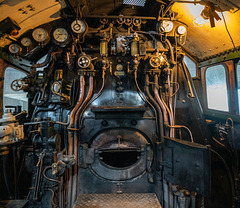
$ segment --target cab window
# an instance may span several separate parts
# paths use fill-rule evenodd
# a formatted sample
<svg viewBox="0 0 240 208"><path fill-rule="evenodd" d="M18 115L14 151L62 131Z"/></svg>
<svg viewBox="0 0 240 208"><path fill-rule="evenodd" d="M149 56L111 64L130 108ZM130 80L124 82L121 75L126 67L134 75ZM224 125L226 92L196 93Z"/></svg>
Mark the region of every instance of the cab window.
<svg viewBox="0 0 240 208"><path fill-rule="evenodd" d="M191 77L196 77L197 75L196 69L197 69L196 63L191 59L187 56L184 56L183 60L188 69L190 73Z"/></svg>
<svg viewBox="0 0 240 208"><path fill-rule="evenodd" d="M207 68L206 73L206 87L207 99L207 103L208 109L210 109L222 111L229 111L228 99L228 95L226 75L226 71L224 66L222 65L218 65Z"/></svg>
<svg viewBox="0 0 240 208"><path fill-rule="evenodd" d="M26 74L20 71L10 67L9 67L5 70L4 79L3 100L3 108L5 112L6 106L18 106L16 105L22 106L22 110L27 110L28 108L28 104L27 93L23 92L22 90L18 91L16 91L12 90L11 85L11 83L15 80L21 79L22 78L26 76ZM19 83L20 85L20 82Z"/></svg>
<svg viewBox="0 0 240 208"><path fill-rule="evenodd" d="M238 99L238 106L239 108L237 108L240 109L240 65L240 61L239 60L237 67L237 85ZM240 114L240 110L239 110L239 112Z"/></svg>

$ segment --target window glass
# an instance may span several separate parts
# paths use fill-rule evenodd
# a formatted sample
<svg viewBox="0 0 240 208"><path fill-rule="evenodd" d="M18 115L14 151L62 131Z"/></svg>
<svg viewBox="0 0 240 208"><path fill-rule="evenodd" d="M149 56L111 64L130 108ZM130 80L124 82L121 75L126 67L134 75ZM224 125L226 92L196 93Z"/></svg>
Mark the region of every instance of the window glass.
<svg viewBox="0 0 240 208"><path fill-rule="evenodd" d="M15 79L20 79L26 76L26 74L20 71L10 67L8 67L5 72L4 76L4 80L3 99L3 108L5 112L5 106L14 106L18 105L22 106L22 110L28 110L28 104L27 93L23 92L22 90L18 91L14 91L11 89L11 85L12 81L17 80Z"/></svg>
<svg viewBox="0 0 240 208"><path fill-rule="evenodd" d="M42 63L46 60L47 56L47 54L45 55L35 63L39 64ZM44 71L44 67L45 68L49 65L47 64L46 66L35 69L38 71Z"/></svg>
<svg viewBox="0 0 240 208"><path fill-rule="evenodd" d="M226 73L225 69L223 65L216 65L218 66L209 67L206 71L206 82L207 96L207 100L208 108L211 109L219 110L223 111L227 111L229 110L228 101L227 85L226 80Z"/></svg>
<svg viewBox="0 0 240 208"><path fill-rule="evenodd" d="M239 111L240 113L240 62L238 62L237 69L237 79L238 93L238 99Z"/></svg>
<svg viewBox="0 0 240 208"><path fill-rule="evenodd" d="M184 56L183 60L187 67L190 73L191 77L196 77L197 76L196 69L196 63L191 59L187 56Z"/></svg>

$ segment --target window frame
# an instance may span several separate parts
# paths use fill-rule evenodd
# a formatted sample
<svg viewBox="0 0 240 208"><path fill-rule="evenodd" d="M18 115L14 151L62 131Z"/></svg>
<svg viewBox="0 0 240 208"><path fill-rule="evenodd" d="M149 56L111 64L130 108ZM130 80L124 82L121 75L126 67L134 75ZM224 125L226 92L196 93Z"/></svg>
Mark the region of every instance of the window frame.
<svg viewBox="0 0 240 208"><path fill-rule="evenodd" d="M225 117L231 115L235 116L239 116L239 112L238 105L236 87L236 78L235 65L233 60L223 62L209 65L201 68L202 85L203 91L203 108L204 114L212 116L223 117ZM223 111L215 109L210 109L208 108L207 95L206 75L207 69L214 66L219 66L217 65L221 65L224 67L226 75L227 94L228 100L228 104L229 110L227 111Z"/></svg>
<svg viewBox="0 0 240 208"><path fill-rule="evenodd" d="M199 68L198 63L192 56L187 53L186 52L184 56L186 56L194 62L196 66L196 76L194 77L192 77L189 69L184 61L183 59L183 61L187 68L191 77L193 80L198 79L200 79L200 73L201 75Z"/></svg>
<svg viewBox="0 0 240 208"><path fill-rule="evenodd" d="M2 85L0 85L1 88L0 93L0 98L1 102L0 107L0 119L4 113L3 99L4 93L4 88L5 82L4 77L5 79L5 73L8 68L12 68L18 71L25 73L26 75L26 77L29 73L28 71L24 70L13 65L8 63L4 60L4 66L1 72L0 73L0 78L3 80L0 80L2 83ZM30 105L29 101L29 97L28 100L28 109L29 107L29 103Z"/></svg>
<svg viewBox="0 0 240 208"><path fill-rule="evenodd" d="M238 86L238 79L237 80L238 76L237 69L238 63L240 63L240 59L236 59L233 64L234 68L233 72L234 74L235 88L234 92L235 92L236 99L236 103L237 115L239 115L240 117L240 101L238 104L238 102L240 99L239 97L238 99L238 87L240 88L240 86Z"/></svg>

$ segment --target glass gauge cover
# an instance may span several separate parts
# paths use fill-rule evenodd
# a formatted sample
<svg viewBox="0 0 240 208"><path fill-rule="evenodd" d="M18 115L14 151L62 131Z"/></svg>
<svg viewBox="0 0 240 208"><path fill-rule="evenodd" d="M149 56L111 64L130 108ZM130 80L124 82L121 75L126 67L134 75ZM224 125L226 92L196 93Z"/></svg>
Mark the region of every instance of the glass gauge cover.
<svg viewBox="0 0 240 208"><path fill-rule="evenodd" d="M9 47L9 51L13 54L18 54L16 53L20 52L20 47L16 44L11 44Z"/></svg>
<svg viewBox="0 0 240 208"><path fill-rule="evenodd" d="M26 47L29 47L32 43L31 39L27 37L23 37L21 40L21 44Z"/></svg>
<svg viewBox="0 0 240 208"><path fill-rule="evenodd" d="M61 84L58 82L54 82L52 85L51 89L53 93L58 93L61 89Z"/></svg>
<svg viewBox="0 0 240 208"><path fill-rule="evenodd" d="M71 25L71 29L74 30L72 31L78 34L83 33L86 29L86 24L81 20L74 20Z"/></svg>
<svg viewBox="0 0 240 208"><path fill-rule="evenodd" d="M174 26L173 22L164 20L165 21L162 21L160 28L161 31L163 32L167 32L167 33L172 31Z"/></svg>
<svg viewBox="0 0 240 208"><path fill-rule="evenodd" d="M38 28L34 30L32 34L32 35L35 41L36 40L38 42L44 42L47 38L48 34L47 34L46 30L45 30L42 28Z"/></svg>
<svg viewBox="0 0 240 208"><path fill-rule="evenodd" d="M185 26L179 26L177 30L178 34L182 35L186 33L187 30Z"/></svg>
<svg viewBox="0 0 240 208"><path fill-rule="evenodd" d="M58 29L54 30L53 35L54 39L58 42L62 43L66 41L68 39L69 35L66 29L64 28L56 28Z"/></svg>

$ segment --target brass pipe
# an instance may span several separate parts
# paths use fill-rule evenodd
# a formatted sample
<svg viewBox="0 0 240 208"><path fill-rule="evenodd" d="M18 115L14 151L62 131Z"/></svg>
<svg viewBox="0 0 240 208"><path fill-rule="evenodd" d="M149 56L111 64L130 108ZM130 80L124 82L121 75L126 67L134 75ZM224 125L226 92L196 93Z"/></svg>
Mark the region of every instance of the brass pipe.
<svg viewBox="0 0 240 208"><path fill-rule="evenodd" d="M75 160L73 176L72 195L71 204L73 205L76 199L77 193L77 183L78 163L78 159L77 161L78 155L78 137L79 131L75 131L74 134L74 154L76 159ZM78 109L75 115L74 122L74 128L77 129L79 128L78 124L79 116L82 111L87 104L91 98L93 93L93 77L91 74L89 77L89 87L87 95L81 106Z"/></svg>
<svg viewBox="0 0 240 208"><path fill-rule="evenodd" d="M154 94L158 104L159 104L163 112L164 123L167 125L169 124L168 114L165 106L163 102L160 97L157 86L158 84L158 75L156 74L154 78L154 84L153 88Z"/></svg>
<svg viewBox="0 0 240 208"><path fill-rule="evenodd" d="M159 136L162 142L164 139L164 135L163 120L162 111L158 103L157 102L152 96L149 90L149 76L150 75L146 74L145 81L145 92L153 106L154 106L156 110L158 115L157 114L158 118L158 130Z"/></svg>
<svg viewBox="0 0 240 208"><path fill-rule="evenodd" d="M80 75L79 90L79 97L77 102L75 106L71 112L69 118L68 135L68 153L69 155L73 155L73 150L74 146L73 139L73 135L72 128L74 123L74 119L76 112L81 105L84 97L85 85L85 80L83 75ZM67 207L71 208L71 201L72 195L71 197L72 191L72 168L70 168L69 171L68 185L67 192L67 198L68 203Z"/></svg>

